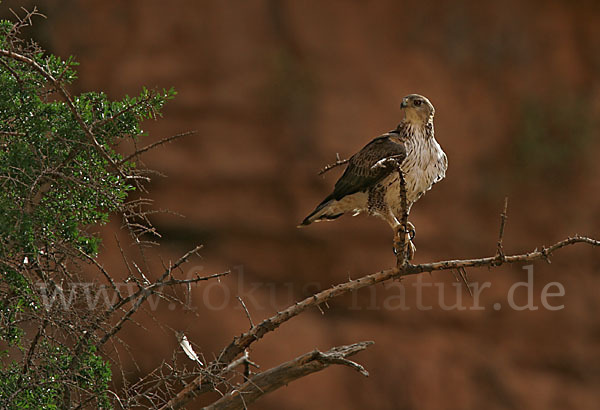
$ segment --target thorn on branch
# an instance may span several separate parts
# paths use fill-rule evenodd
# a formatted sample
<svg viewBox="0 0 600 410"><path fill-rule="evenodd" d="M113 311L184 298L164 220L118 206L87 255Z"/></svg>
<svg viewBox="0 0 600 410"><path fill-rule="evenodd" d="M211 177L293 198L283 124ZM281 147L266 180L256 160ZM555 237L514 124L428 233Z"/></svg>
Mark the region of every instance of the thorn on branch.
<svg viewBox="0 0 600 410"><path fill-rule="evenodd" d="M323 309L320 304L317 304L316 306L317 308L321 314L321 315L325 315L325 313Z"/></svg>
<svg viewBox="0 0 600 410"><path fill-rule="evenodd" d="M499 232L499 236L497 244L497 251L496 256L498 260L498 266L505 262L505 255L503 247L503 239L505 227L507 219L508 197L505 197L503 212L501 214L501 219Z"/></svg>
<svg viewBox="0 0 600 410"><path fill-rule="evenodd" d="M473 297L472 288L471 290L470 283L470 279L469 279L465 268L463 267L459 267L454 271L456 281L458 282L462 281L471 297Z"/></svg>
<svg viewBox="0 0 600 410"><path fill-rule="evenodd" d="M542 254L545 261L549 264L551 264L550 256L547 248L543 247L542 248L541 254Z"/></svg>

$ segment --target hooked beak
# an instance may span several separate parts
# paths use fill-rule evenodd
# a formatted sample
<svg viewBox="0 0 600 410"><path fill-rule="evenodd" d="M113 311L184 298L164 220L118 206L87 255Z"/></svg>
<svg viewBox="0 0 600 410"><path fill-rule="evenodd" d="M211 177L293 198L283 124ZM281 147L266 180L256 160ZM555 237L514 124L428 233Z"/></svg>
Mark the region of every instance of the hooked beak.
<svg viewBox="0 0 600 410"><path fill-rule="evenodd" d="M400 106L401 108L405 108L408 106L408 102L407 99L403 99Z"/></svg>

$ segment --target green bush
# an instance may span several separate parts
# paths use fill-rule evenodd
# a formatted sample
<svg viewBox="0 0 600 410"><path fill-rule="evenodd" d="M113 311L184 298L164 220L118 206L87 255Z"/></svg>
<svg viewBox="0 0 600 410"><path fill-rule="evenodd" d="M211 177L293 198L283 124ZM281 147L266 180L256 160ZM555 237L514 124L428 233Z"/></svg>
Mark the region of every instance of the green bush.
<svg viewBox="0 0 600 410"><path fill-rule="evenodd" d="M173 90L143 90L139 96L112 102L103 92L92 92L72 97L67 89L76 79L76 61L45 54L36 44L24 41L18 36L35 12L16 22L0 21L0 340L4 363L0 371L0 408L65 408L75 400L103 408L110 407L107 390L111 375L110 367L95 347L98 337L95 332L106 317L91 316L91 312L69 310L61 313L42 305L36 286L40 282L51 289L77 279L78 272L76 261L95 258L100 238L90 233L90 227L106 222L110 213L127 213L127 196L139 186L142 175L131 158L124 159L115 148L125 140L137 140L142 134L141 121L159 116L163 104L175 94Z"/></svg>

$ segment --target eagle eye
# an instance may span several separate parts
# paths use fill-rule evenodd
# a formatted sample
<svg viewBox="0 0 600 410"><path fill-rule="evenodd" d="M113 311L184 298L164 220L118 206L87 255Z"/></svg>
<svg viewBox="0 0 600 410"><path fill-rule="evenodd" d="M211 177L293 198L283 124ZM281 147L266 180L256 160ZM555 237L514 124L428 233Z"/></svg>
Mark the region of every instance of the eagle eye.
<svg viewBox="0 0 600 410"><path fill-rule="evenodd" d="M422 100L415 100L414 102L414 106L421 106L422 102Z"/></svg>

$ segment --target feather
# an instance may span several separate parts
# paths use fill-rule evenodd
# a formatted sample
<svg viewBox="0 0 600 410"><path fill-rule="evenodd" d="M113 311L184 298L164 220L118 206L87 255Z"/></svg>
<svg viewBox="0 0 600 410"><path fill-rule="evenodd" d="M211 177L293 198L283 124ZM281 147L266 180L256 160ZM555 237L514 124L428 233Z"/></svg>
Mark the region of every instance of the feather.
<svg viewBox="0 0 600 410"><path fill-rule="evenodd" d="M198 356L189 342L186 336L182 332L178 332L177 336L179 344L189 359L198 362L202 367L203 365Z"/></svg>

